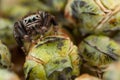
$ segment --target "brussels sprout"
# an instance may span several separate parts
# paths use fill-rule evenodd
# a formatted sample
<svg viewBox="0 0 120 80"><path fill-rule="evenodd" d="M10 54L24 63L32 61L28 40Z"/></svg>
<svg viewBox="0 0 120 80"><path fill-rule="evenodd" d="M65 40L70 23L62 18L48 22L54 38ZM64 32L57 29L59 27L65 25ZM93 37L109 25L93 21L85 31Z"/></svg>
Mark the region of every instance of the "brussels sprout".
<svg viewBox="0 0 120 80"><path fill-rule="evenodd" d="M0 69L0 80L20 80L18 76L14 73L8 70L4 69Z"/></svg>
<svg viewBox="0 0 120 80"><path fill-rule="evenodd" d="M109 66L106 70L106 71L103 76L103 80L120 80L120 62L117 62L113 63L110 65Z"/></svg>
<svg viewBox="0 0 120 80"><path fill-rule="evenodd" d="M1 43L1 40L0 43L0 68L7 68L5 67L10 68L11 64L11 55L8 49L5 45Z"/></svg>
<svg viewBox="0 0 120 80"><path fill-rule="evenodd" d="M74 45L73 44L70 39L65 37L59 36L49 36L51 37L47 37L43 39L43 40L39 42L31 48L26 58L26 61L24 65L25 78L28 80L37 80L35 79L42 80L68 80L72 79L73 75L74 77L79 75L79 70L80 64L81 62L78 54L78 50L76 46Z"/></svg>
<svg viewBox="0 0 120 80"><path fill-rule="evenodd" d="M119 25L120 27L120 1L118 0L70 0L68 3L67 7L66 5L66 9L65 13L68 19L74 23L79 29L79 31L85 34L88 33L98 33L96 34L103 32L109 32L117 30L119 30L120 29Z"/></svg>
<svg viewBox="0 0 120 80"><path fill-rule="evenodd" d="M80 76L75 79L76 80L101 80L93 76L91 76L87 74L84 74Z"/></svg>
<svg viewBox="0 0 120 80"><path fill-rule="evenodd" d="M84 62L85 61L84 65L86 65L93 71L97 71L97 73L101 73L105 71L103 70L111 63L115 61L118 61L120 57L120 45L116 42L110 39L109 37L105 36L100 36L92 35L86 38L80 43L79 48L80 54L83 58Z"/></svg>

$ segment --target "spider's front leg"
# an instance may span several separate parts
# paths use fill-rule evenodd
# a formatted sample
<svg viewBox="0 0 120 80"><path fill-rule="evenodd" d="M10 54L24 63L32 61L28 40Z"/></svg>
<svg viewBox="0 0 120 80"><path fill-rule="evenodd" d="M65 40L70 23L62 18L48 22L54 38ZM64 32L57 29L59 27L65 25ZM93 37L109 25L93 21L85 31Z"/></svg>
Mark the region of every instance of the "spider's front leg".
<svg viewBox="0 0 120 80"><path fill-rule="evenodd" d="M58 24L55 18L56 17L48 13L45 13L44 22L44 24L43 25L47 27L51 27L52 24L53 26L54 35L57 35L58 33L58 28L59 30L58 25Z"/></svg>
<svg viewBox="0 0 120 80"><path fill-rule="evenodd" d="M16 22L14 25L14 36L18 45L18 47L19 45L24 52L25 50L23 46L24 45L23 40L29 42L31 41L29 36L27 34L25 29L20 22Z"/></svg>

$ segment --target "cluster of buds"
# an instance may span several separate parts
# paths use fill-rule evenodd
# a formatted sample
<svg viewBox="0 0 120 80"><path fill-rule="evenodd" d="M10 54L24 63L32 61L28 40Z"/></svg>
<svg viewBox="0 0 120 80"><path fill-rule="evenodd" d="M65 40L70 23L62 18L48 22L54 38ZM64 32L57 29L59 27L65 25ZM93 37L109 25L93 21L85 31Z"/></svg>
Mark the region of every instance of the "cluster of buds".
<svg viewBox="0 0 120 80"><path fill-rule="evenodd" d="M77 76L80 74L81 69L82 69L82 73L86 73L84 68L86 68L91 71L87 72L89 73L100 78L107 74L106 70L110 64L114 62L119 61L120 55L120 45L115 39L116 34L118 34L120 29L120 1L118 0L105 0L107 1L101 0L68 0L68 4L65 0L54 0L50 1L46 0L44 1L40 1L42 4L51 2L49 5L52 5L53 9L52 9L47 10L53 14L58 12L63 13L63 7L65 10L65 15L64 19L66 23L66 19L72 24L72 29L76 30L76 34L81 37L79 39L75 40L77 42L77 46L73 44L73 43L69 36L64 32L62 30L55 19L55 17L48 13L47 12L39 11L35 13L32 13L24 17L16 22L14 26L14 36L18 44L26 54L26 60L24 64L24 68L25 78L28 80L42 79L43 80L72 80ZM76 78L76 80L85 80L83 76ZM91 76L89 76L89 79L97 80L98 79ZM106 78L105 80L110 80ZM60 3L60 5L56 4ZM48 9L47 7L44 8ZM88 79L88 77L86 78L85 79ZM57 10L54 9L57 8ZM61 24L64 25L64 23Z"/></svg>

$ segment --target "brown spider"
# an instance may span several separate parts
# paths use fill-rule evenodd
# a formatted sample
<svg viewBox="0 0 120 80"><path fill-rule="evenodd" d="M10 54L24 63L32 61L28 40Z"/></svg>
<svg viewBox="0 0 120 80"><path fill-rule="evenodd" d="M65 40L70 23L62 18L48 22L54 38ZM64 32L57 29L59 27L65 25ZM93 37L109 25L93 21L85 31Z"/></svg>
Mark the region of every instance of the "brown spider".
<svg viewBox="0 0 120 80"><path fill-rule="evenodd" d="M23 47L23 43L22 40L28 41L30 42L34 42L34 38L32 37L36 37L34 36L38 35L40 36L41 39L43 35L49 31L52 26L53 28L52 32L53 31L55 33L57 29L56 25L57 27L57 24L55 18L55 17L48 13L43 11L39 11L35 13L33 13L24 17L20 20L19 19L16 23L15 21L14 28L14 36L17 42L20 47Z"/></svg>

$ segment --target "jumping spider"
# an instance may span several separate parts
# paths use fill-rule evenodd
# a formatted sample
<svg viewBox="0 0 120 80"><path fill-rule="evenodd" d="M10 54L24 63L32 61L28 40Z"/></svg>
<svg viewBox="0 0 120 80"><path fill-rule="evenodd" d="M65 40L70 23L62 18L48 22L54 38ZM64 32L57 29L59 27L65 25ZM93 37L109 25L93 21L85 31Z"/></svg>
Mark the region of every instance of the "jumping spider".
<svg viewBox="0 0 120 80"><path fill-rule="evenodd" d="M35 42L34 38L33 37L37 35L41 36L39 37L41 40L42 36L44 36L45 33L48 32L51 27L52 24L53 26L52 25L53 29L53 32L56 33L57 27L56 28L57 24L55 18L55 17L48 13L43 11L39 11L35 13L33 13L24 17L20 20L19 19L16 23L15 21L14 28L14 36L17 42L20 47L23 47L23 43L22 40L31 42Z"/></svg>

